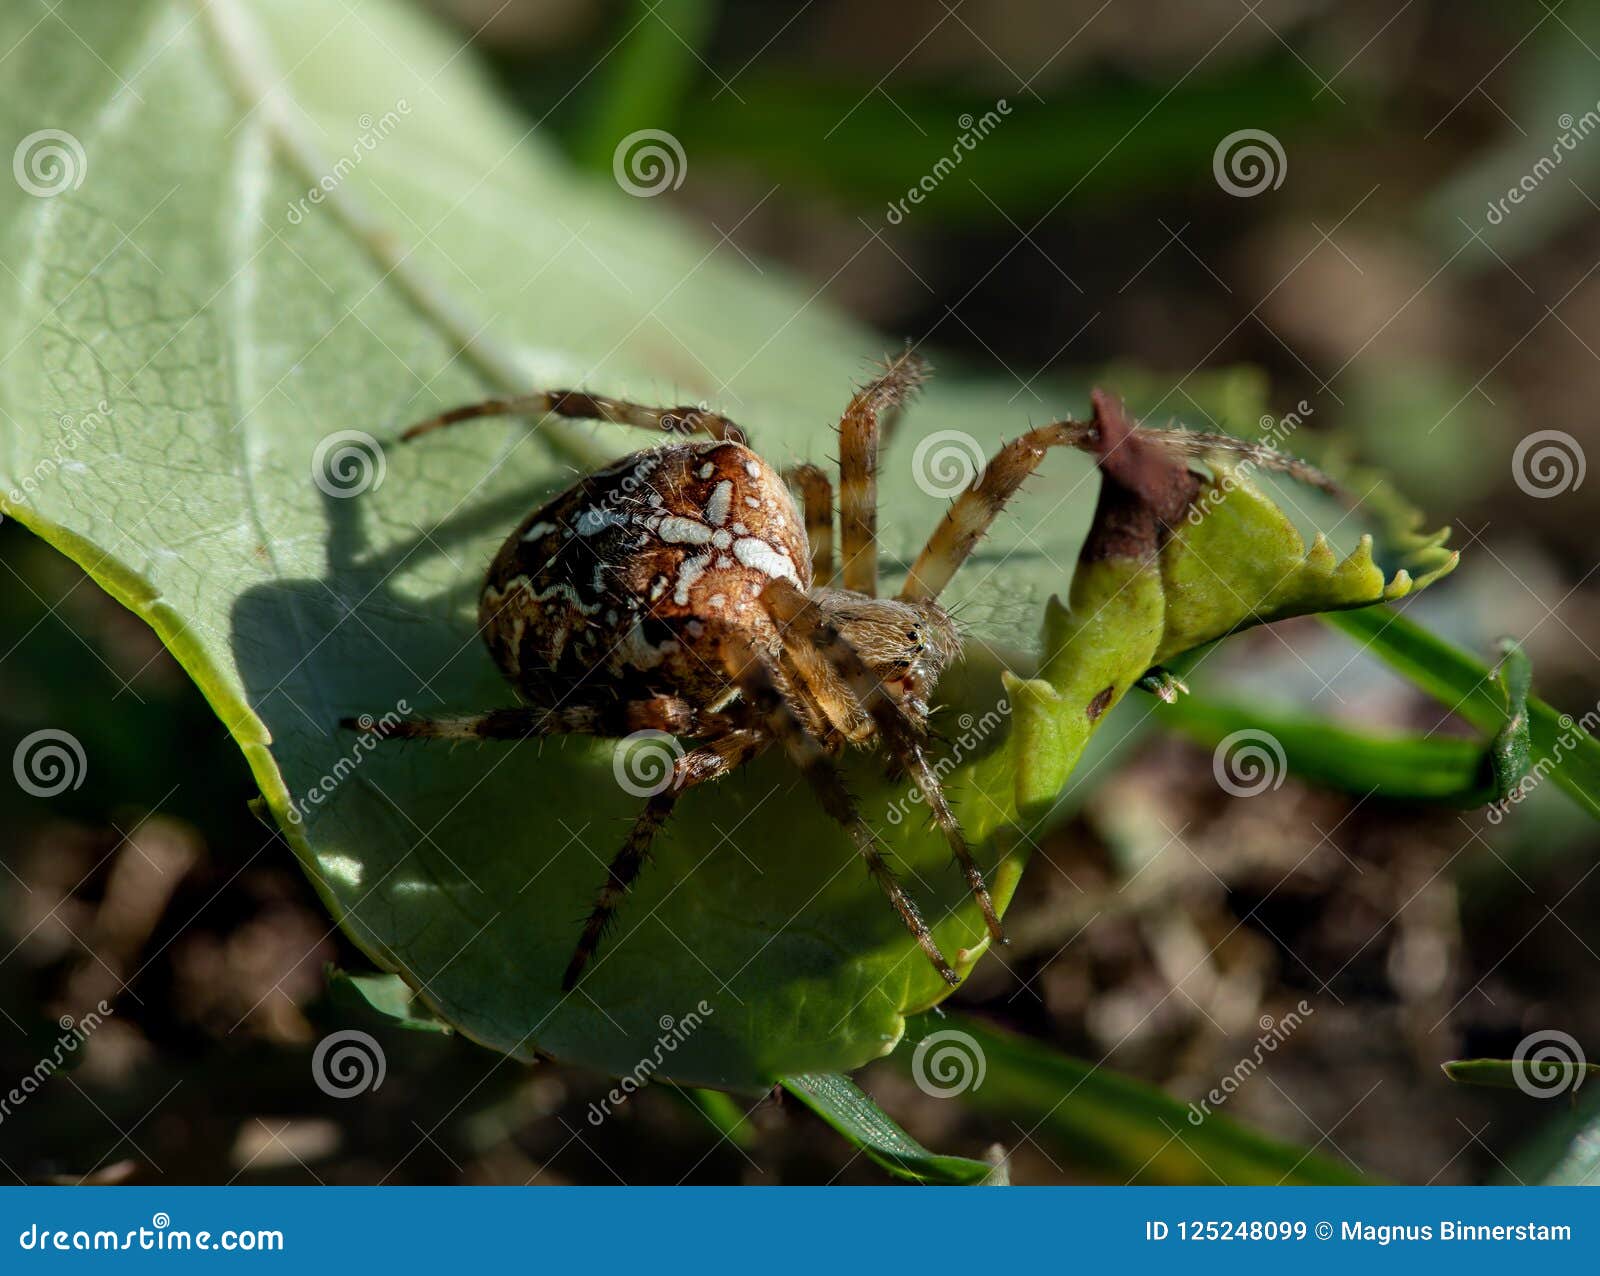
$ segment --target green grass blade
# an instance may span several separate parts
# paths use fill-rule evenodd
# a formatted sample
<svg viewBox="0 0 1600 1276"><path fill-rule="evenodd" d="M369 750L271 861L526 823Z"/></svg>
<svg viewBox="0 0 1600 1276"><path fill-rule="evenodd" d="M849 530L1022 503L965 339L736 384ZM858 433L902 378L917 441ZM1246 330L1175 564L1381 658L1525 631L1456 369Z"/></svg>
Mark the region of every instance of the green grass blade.
<svg viewBox="0 0 1600 1276"><path fill-rule="evenodd" d="M1498 735L1508 723L1505 693L1492 671L1468 653L1436 637L1384 606L1322 615L1322 622L1347 634L1431 696L1483 731ZM1577 720L1535 697L1526 699L1532 769L1523 781L1523 790L1547 776L1592 815L1600 819L1600 742L1590 733L1600 722L1600 709L1592 708Z"/></svg>
<svg viewBox="0 0 1600 1276"><path fill-rule="evenodd" d="M995 1182L995 1168L981 1161L932 1153L909 1136L848 1078L831 1074L815 1074L784 1078L782 1086L889 1173L901 1178L924 1183L971 1185Z"/></svg>
<svg viewBox="0 0 1600 1276"><path fill-rule="evenodd" d="M1194 1110L1154 1088L963 1016L915 1019L893 1059L908 1070L932 1067L936 1079L944 1079L933 1056L917 1065L914 1044L933 1033L953 1031L968 1039L960 1045L972 1064L971 1082L961 1095L961 1102L1015 1121L1028 1135L1077 1165L1100 1173L1109 1180L1159 1184L1357 1184L1364 1181L1358 1172L1307 1151L1266 1138L1212 1112L1194 1124Z"/></svg>
<svg viewBox="0 0 1600 1276"><path fill-rule="evenodd" d="M1395 799L1443 802L1462 807L1475 807L1495 798L1497 790L1489 781L1489 747L1469 739L1412 735L1379 736L1351 730L1312 716L1292 713L1275 713L1194 697L1184 697L1160 712L1160 720L1203 744L1213 746L1241 729L1269 735L1281 746L1288 770L1312 782L1363 795L1372 794Z"/></svg>

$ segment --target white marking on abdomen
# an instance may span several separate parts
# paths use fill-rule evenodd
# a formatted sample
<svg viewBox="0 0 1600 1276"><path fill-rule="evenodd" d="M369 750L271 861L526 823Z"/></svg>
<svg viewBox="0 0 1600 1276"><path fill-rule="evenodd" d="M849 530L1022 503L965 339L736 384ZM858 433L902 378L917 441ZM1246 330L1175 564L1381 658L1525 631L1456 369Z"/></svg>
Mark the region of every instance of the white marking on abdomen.
<svg viewBox="0 0 1600 1276"><path fill-rule="evenodd" d="M712 539L712 529L704 524L682 516L670 515L661 519L657 531L662 540L672 543L705 544Z"/></svg>
<svg viewBox="0 0 1600 1276"><path fill-rule="evenodd" d="M727 521L732 497L732 481L724 480L716 485L707 501L704 512L706 520L714 526L720 526Z"/></svg>
<svg viewBox="0 0 1600 1276"><path fill-rule="evenodd" d="M786 578L799 585L799 580L792 562L788 555L765 541L752 537L746 537L736 541L733 547L734 555L741 564L759 571L772 578Z"/></svg>

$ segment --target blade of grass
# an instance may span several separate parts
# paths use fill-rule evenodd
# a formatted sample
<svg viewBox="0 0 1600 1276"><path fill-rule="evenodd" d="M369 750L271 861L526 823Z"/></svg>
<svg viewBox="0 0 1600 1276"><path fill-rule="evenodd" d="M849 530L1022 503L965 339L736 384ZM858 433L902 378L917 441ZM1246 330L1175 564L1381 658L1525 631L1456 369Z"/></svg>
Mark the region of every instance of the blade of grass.
<svg viewBox="0 0 1600 1276"><path fill-rule="evenodd" d="M1447 1077L1460 1084L1505 1089L1523 1089L1525 1085L1546 1093L1561 1093L1579 1088L1587 1079L1600 1074L1600 1065L1568 1061L1531 1059L1522 1061L1498 1059L1449 1060L1440 1066Z"/></svg>
<svg viewBox="0 0 1600 1276"><path fill-rule="evenodd" d="M1168 1184L1357 1184L1365 1181L1357 1171L1324 1159L1309 1151L1273 1141L1215 1114L1201 1114L1156 1089L963 1016L925 1017L912 1021L903 1044L890 1058L909 1072L918 1066L914 1047L924 1036L952 1030L968 1038L964 1048L975 1051L974 1083L961 1096L963 1103L1014 1120L1027 1137L1046 1143L1075 1166L1101 1171L1117 1181Z"/></svg>
<svg viewBox="0 0 1600 1276"><path fill-rule="evenodd" d="M784 1078L782 1086L885 1170L897 1177L919 1182L958 1185L997 1184L996 1169L982 1161L932 1153L909 1136L864 1093L847 1078L829 1073Z"/></svg>
<svg viewBox="0 0 1600 1276"><path fill-rule="evenodd" d="M1214 747L1232 733L1243 730L1267 733L1281 746L1288 770L1311 781L1342 790L1397 799L1444 802L1463 807L1479 806L1497 797L1497 789L1490 781L1489 746L1469 739L1399 735L1379 736L1351 730L1310 715L1269 712L1190 696L1182 698L1160 712L1160 719L1202 744Z"/></svg>
<svg viewBox="0 0 1600 1276"><path fill-rule="evenodd" d="M1322 622L1343 632L1464 719L1485 732L1499 734L1509 721L1504 689L1488 668L1468 653L1440 639L1390 609L1382 606L1321 615ZM1548 776L1592 816L1600 819L1600 744L1590 732L1600 723L1600 708L1592 708L1577 720L1532 695L1526 701L1532 766L1522 786Z"/></svg>

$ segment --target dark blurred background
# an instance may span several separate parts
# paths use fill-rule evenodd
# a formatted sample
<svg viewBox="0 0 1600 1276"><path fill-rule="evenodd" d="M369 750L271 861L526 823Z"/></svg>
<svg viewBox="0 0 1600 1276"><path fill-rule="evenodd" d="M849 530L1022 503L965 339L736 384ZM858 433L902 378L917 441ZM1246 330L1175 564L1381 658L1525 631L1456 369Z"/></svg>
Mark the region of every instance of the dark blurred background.
<svg viewBox="0 0 1600 1276"><path fill-rule="evenodd" d="M829 302L957 367L1014 383L1018 425L1069 409L1052 387L1093 376L1125 388L1152 411L1204 426L1198 406L1260 371L1267 411L1311 405L1308 431L1339 433L1456 533L1464 567L1411 613L1486 658L1501 633L1525 642L1542 696L1580 716L1600 697L1594 520L1600 481L1537 499L1518 483L1512 452L1532 430L1562 430L1584 451L1600 444L1600 136L1580 136L1519 204L1491 209L1600 106L1600 7L1589 4L1191 0L819 0L804 4L433 0L544 137L588 170L608 174L619 137L644 125L672 132L687 155L687 179L650 211L691 221L752 270L791 272ZM56 554L10 523L0 526L0 745L47 724L72 731L96 762L82 788L43 802L0 784L0 1011L0 1081L27 1072L58 1036L57 1016L106 998L117 1011L74 1065L0 1125L0 1175L225 1182L876 1182L882 1175L802 1109L770 1098L724 1138L674 1090L657 1087L595 1131L583 1114L609 1083L553 1065L524 1070L455 1039L388 1030L326 991L325 963L361 969L279 840L246 808L254 790L235 745L155 638ZM1507 1056L1530 1030L1556 1026L1599 1049L1596 830L1549 785L1505 820L1287 784L1258 798L1231 799L1213 782L1210 751L1152 729L1082 786L1079 812L1043 845L1018 895L1007 963L985 962L953 1003L1063 1050L1196 1099L1254 1045L1258 1019L1310 999L1316 1015L1228 1104L1226 1115L1382 1178L1443 1184L1504 1179L1558 1105L1448 1083L1437 1064L1454 1056ZM1457 731L1448 714L1309 620L1239 638L1207 665L1207 686L1292 701L1363 726ZM1019 1182L1108 1178L1016 1122L925 1095L892 1066L873 1065L860 1080L911 1131L942 1152L1008 1151ZM308 1055L321 1033L361 1022L391 1046L383 1089L347 1106L312 1085ZM1271 134L1279 182L1233 195L1213 170L1219 141L1245 128ZM1002 119L923 202L897 218L888 211L971 124L1005 102Z"/></svg>

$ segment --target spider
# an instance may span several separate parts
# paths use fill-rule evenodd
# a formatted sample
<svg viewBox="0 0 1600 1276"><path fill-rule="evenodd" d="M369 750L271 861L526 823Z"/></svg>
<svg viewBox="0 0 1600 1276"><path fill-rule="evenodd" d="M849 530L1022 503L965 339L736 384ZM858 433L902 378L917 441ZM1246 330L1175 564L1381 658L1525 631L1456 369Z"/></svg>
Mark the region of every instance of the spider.
<svg viewBox="0 0 1600 1276"><path fill-rule="evenodd" d="M952 986L960 981L844 785L835 760L848 746L880 746L919 789L995 942L1007 942L990 893L927 755L930 699L944 669L962 652L958 630L938 596L1052 446L1103 447L1134 434L1115 400L1096 392L1093 421L1045 424L1004 445L942 517L894 598L878 596L876 473L880 444L928 373L924 361L907 350L855 393L839 421L839 568L834 575L834 487L822 469L805 463L781 475L749 446L744 431L723 415L693 406L659 408L576 391L553 390L465 405L416 424L400 435L405 442L461 422L499 415L554 416L609 422L679 436L586 476L528 515L506 540L488 569L479 607L479 626L493 659L522 704L470 716L387 720L384 739L513 740L564 733L623 738L640 731L665 732L693 743L675 760L667 786L648 798L607 870L561 983L565 992L577 985L675 805L687 790L729 774L777 743L807 780L821 806L847 833L873 879L938 974ZM1278 469L1287 459L1224 436L1144 431L1194 455L1208 445L1244 449Z"/></svg>

